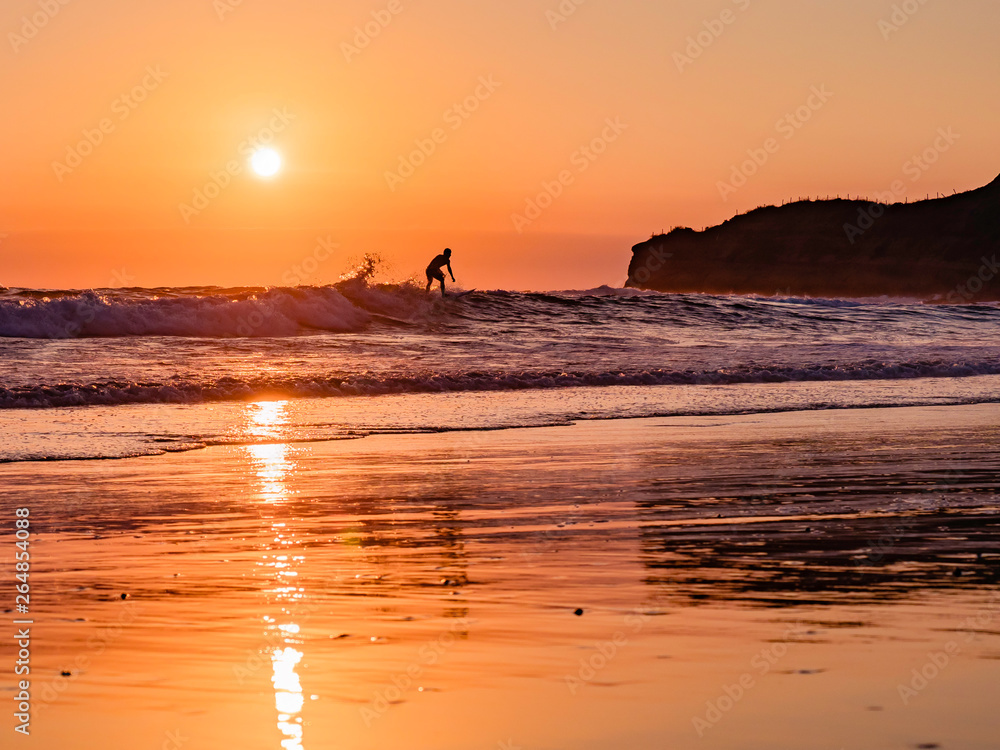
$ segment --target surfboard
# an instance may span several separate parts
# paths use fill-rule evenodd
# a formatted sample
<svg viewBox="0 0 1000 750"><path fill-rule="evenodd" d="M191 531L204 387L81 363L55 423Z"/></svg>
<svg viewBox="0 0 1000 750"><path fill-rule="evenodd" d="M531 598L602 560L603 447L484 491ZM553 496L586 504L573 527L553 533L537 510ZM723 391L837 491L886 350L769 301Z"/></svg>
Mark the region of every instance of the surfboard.
<svg viewBox="0 0 1000 750"><path fill-rule="evenodd" d="M372 318L388 323L400 326L405 326L410 327L414 325L415 322L379 313L369 313Z"/></svg>
<svg viewBox="0 0 1000 750"><path fill-rule="evenodd" d="M448 295L454 299L462 298L476 291L475 289L470 289L472 290L467 290L459 293L455 293Z"/></svg>

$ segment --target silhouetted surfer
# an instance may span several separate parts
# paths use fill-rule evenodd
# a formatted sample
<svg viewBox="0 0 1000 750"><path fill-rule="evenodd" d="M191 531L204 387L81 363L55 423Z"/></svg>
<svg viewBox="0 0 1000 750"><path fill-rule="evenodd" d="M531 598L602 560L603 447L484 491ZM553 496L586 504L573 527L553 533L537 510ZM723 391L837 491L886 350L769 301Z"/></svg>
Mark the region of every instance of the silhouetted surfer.
<svg viewBox="0 0 1000 750"><path fill-rule="evenodd" d="M427 280L426 292L429 292L434 280L440 281L442 297L445 297L445 278L441 267L446 267L453 283L456 281L450 263L450 258L452 253L451 249L445 249L443 253L435 257L428 266L426 270Z"/></svg>

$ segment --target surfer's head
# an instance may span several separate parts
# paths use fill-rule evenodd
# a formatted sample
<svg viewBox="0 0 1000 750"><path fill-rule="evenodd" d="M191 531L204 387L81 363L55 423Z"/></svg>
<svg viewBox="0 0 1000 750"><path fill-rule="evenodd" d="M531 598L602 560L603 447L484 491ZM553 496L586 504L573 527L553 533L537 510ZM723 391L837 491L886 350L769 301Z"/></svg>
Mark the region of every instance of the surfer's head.
<svg viewBox="0 0 1000 750"><path fill-rule="evenodd" d="M452 255L452 251L450 248L446 248L443 253L446 256L450 256Z"/></svg>

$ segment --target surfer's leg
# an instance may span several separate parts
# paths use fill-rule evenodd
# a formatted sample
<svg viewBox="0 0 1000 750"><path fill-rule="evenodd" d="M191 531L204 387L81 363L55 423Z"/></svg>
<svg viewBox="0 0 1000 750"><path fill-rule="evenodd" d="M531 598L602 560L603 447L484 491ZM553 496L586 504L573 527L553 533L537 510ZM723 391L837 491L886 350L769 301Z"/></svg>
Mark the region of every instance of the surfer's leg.
<svg viewBox="0 0 1000 750"><path fill-rule="evenodd" d="M444 297L444 275L438 270L433 270L429 268L427 272L428 283L426 284L428 293L434 280L439 281L441 285L442 295Z"/></svg>

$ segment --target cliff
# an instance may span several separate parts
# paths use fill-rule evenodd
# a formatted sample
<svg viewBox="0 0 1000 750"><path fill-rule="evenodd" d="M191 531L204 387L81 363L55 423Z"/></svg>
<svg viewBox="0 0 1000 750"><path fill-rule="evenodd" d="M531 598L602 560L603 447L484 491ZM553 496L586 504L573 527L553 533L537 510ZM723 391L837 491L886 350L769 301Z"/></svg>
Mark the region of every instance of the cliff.
<svg viewBox="0 0 1000 750"><path fill-rule="evenodd" d="M985 187L957 195L906 204L886 204L846 200L806 201L781 206L760 208L700 232L682 227L635 246L626 286L662 291L839 297L899 296L955 302L1000 300L1000 272L995 257L1000 249L1000 177Z"/></svg>

